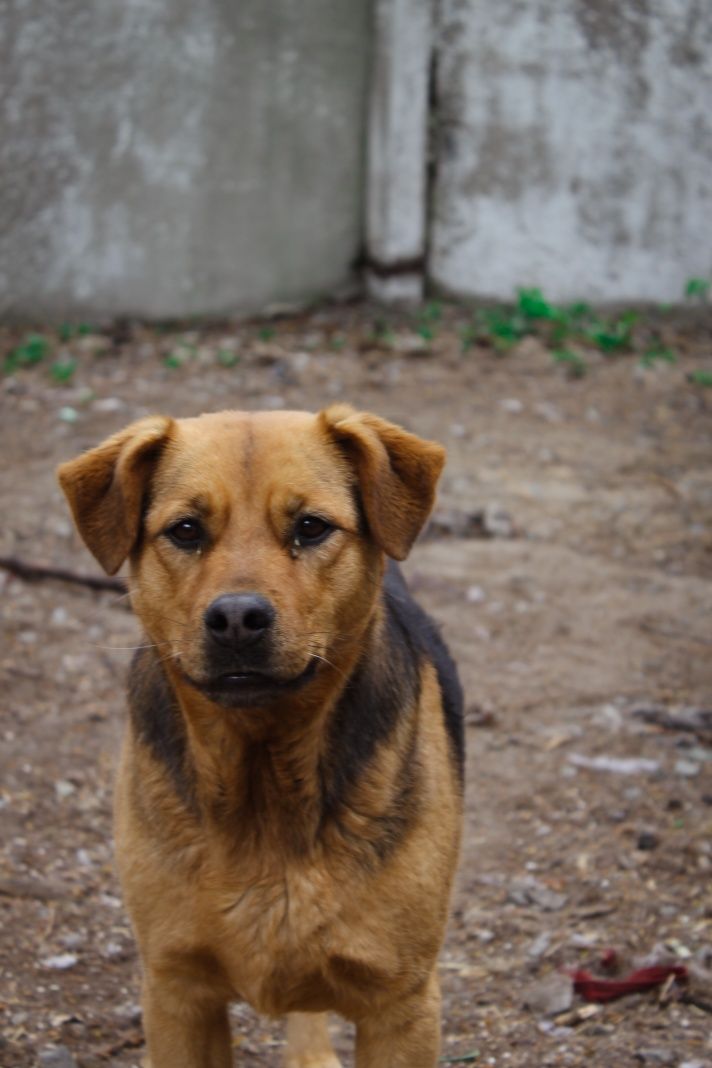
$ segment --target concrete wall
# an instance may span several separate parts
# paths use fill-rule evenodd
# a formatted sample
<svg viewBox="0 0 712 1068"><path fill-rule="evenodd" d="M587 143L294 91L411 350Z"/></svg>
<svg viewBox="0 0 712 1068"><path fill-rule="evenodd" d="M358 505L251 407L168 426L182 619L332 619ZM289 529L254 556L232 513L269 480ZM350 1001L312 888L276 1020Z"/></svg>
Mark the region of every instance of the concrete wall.
<svg viewBox="0 0 712 1068"><path fill-rule="evenodd" d="M437 63L437 175L433 193L429 272L436 284L456 293L510 298L516 285L538 285L555 299L582 297L609 300L679 300L686 277L711 274L712 266L712 4L709 0L458 0L441 0Z"/></svg>
<svg viewBox="0 0 712 1068"><path fill-rule="evenodd" d="M29 317L133 314L162 317L252 309L335 290L347 277L362 236L365 124L371 24L370 0L0 0L0 315Z"/></svg>

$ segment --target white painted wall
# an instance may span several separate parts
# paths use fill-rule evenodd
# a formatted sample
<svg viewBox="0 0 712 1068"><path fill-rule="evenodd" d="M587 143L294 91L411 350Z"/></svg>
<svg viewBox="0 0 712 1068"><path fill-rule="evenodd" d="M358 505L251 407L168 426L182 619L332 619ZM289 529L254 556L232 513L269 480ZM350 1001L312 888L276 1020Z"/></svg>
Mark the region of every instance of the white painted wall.
<svg viewBox="0 0 712 1068"><path fill-rule="evenodd" d="M232 313L331 293L348 279L362 240L366 108L372 0L15 0L0 0L0 316L65 317L131 314L158 317Z"/></svg>
<svg viewBox="0 0 712 1068"><path fill-rule="evenodd" d="M712 2L704 0L441 0L438 39L437 175L431 221L430 278L440 287L458 294L510 298L517 285L540 286L554 299L679 301L686 278L712 272Z"/></svg>
<svg viewBox="0 0 712 1068"><path fill-rule="evenodd" d="M367 281L369 292L375 297L386 301L419 300L422 296L426 234L426 164L428 145L430 67L433 31L433 0L375 0L374 36L368 132L366 238L368 260Z"/></svg>

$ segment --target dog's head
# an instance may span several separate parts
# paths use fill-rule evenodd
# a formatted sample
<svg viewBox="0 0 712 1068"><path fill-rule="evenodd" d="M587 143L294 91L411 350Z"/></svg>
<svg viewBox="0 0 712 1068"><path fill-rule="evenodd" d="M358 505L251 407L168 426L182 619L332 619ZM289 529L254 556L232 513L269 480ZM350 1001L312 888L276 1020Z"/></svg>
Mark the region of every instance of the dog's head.
<svg viewBox="0 0 712 1068"><path fill-rule="evenodd" d="M223 412L180 421L156 416L138 421L94 449L59 467L58 475L82 537L103 568L112 575L130 557L132 603L166 667L215 702L232 707L270 704L286 693L305 688L319 671L338 666L363 634L376 604L385 554L403 560L430 513L445 450L373 415L337 404L316 415L301 412L263 413Z"/></svg>

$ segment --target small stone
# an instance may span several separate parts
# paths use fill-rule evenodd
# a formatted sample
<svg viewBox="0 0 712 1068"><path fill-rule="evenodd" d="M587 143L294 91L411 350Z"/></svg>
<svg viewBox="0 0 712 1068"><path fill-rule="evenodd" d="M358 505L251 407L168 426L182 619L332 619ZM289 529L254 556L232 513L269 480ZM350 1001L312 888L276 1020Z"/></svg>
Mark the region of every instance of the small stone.
<svg viewBox="0 0 712 1068"><path fill-rule="evenodd" d="M697 776L700 770L700 765L692 761L681 759L675 762L674 769L675 773L679 776L689 778Z"/></svg>
<svg viewBox="0 0 712 1068"><path fill-rule="evenodd" d="M571 1008L573 1001L573 981L571 977L562 973L554 973L529 986L523 996L523 1007L546 1016L553 1016L566 1011Z"/></svg>
<svg viewBox="0 0 712 1068"><path fill-rule="evenodd" d="M46 958L41 961L42 967L53 970L66 970L73 967L77 964L78 960L77 955L70 953L65 953L52 956Z"/></svg>
<svg viewBox="0 0 712 1068"><path fill-rule="evenodd" d="M73 407L65 406L58 410L58 418L65 423L76 423L79 418L79 414Z"/></svg>
<svg viewBox="0 0 712 1068"><path fill-rule="evenodd" d="M505 411L511 414L516 414L521 413L524 409L524 405L522 401L516 398L505 398L500 401L500 407Z"/></svg>
<svg viewBox="0 0 712 1068"><path fill-rule="evenodd" d="M551 931L544 931L536 937L529 946L527 950L527 955L534 960L539 959L545 955L549 949L551 944Z"/></svg>
<svg viewBox="0 0 712 1068"><path fill-rule="evenodd" d="M513 879L508 890L507 899L512 903L524 907L534 905L546 911L557 911L564 907L568 899L566 895L552 890L531 875Z"/></svg>
<svg viewBox="0 0 712 1068"><path fill-rule="evenodd" d="M654 760L642 758L624 758L610 757L603 755L591 757L576 753L570 753L567 758L568 762L574 766L598 771L602 771L625 775L642 774L654 774L660 770L660 763Z"/></svg>
<svg viewBox="0 0 712 1068"><path fill-rule="evenodd" d="M642 1048L635 1053L635 1058L643 1064L648 1065L670 1065L675 1063L677 1057L672 1052L662 1049L646 1049Z"/></svg>
<svg viewBox="0 0 712 1068"><path fill-rule="evenodd" d="M76 792L76 788L73 783L66 780L58 780L55 784L55 792L60 799L65 799Z"/></svg>
<svg viewBox="0 0 712 1068"><path fill-rule="evenodd" d="M93 403L92 406L95 411L106 413L117 412L125 407L124 403L120 398L114 397L97 398Z"/></svg>
<svg viewBox="0 0 712 1068"><path fill-rule="evenodd" d="M650 851L656 849L659 844L659 839L657 835L650 831L642 831L638 836L636 844L636 849L643 851Z"/></svg>
<svg viewBox="0 0 712 1068"><path fill-rule="evenodd" d="M482 527L485 534L490 537L495 538L511 538L514 533L514 525L511 517L507 511L497 504L487 504L483 510L482 517Z"/></svg>
<svg viewBox="0 0 712 1068"><path fill-rule="evenodd" d="M39 1052L38 1061L39 1068L77 1068L77 1063L75 1059L68 1048L62 1045L48 1047Z"/></svg>
<svg viewBox="0 0 712 1068"><path fill-rule="evenodd" d="M486 594L482 587L477 585L469 586L466 592L466 599L469 603L476 604L483 603L486 599Z"/></svg>

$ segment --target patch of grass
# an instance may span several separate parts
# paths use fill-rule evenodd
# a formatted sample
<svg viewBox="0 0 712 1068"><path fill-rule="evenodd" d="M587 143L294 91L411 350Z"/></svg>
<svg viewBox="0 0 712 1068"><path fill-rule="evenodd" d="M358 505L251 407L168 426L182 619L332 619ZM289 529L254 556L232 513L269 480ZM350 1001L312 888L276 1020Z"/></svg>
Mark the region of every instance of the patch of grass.
<svg viewBox="0 0 712 1068"><path fill-rule="evenodd" d="M577 353L568 349L557 349L552 352L552 357L555 363L564 367L571 378L580 378L584 377L587 371L587 365L584 359Z"/></svg>
<svg viewBox="0 0 712 1068"><path fill-rule="evenodd" d="M689 373L688 380L695 385L701 386L705 388L712 388L712 371L697 369Z"/></svg>
<svg viewBox="0 0 712 1068"><path fill-rule="evenodd" d="M652 367L659 362L671 364L677 362L677 356L673 349L664 345L659 340L651 344L641 356L639 362L644 367Z"/></svg>
<svg viewBox="0 0 712 1068"><path fill-rule="evenodd" d="M707 299L712 284L712 280L706 278L692 277L687 280L684 290L684 296L688 299L696 299L702 301Z"/></svg>
<svg viewBox="0 0 712 1068"><path fill-rule="evenodd" d="M78 362L74 356L57 361L50 366L50 374L54 381L60 384L66 384L71 380L78 366Z"/></svg>
<svg viewBox="0 0 712 1068"><path fill-rule="evenodd" d="M609 354L630 350L633 346L632 330L639 318L638 313L631 311L622 313L618 318L607 323L597 323L587 329L587 336L602 352Z"/></svg>
<svg viewBox="0 0 712 1068"><path fill-rule="evenodd" d="M264 342L267 342L273 339L275 335L275 328L269 325L265 325L259 329L258 334L258 339Z"/></svg>
<svg viewBox="0 0 712 1068"><path fill-rule="evenodd" d="M226 348L220 348L217 352L216 357L219 364L227 368L231 368L237 365L240 360L240 355L233 350Z"/></svg>
<svg viewBox="0 0 712 1068"><path fill-rule="evenodd" d="M59 328L58 333L61 341L66 342L77 336L86 336L95 332L93 327L89 324L85 323L72 324L70 323L62 323Z"/></svg>
<svg viewBox="0 0 712 1068"><path fill-rule="evenodd" d="M20 368L34 365L43 361L49 352L51 347L50 342L44 335L32 334L26 337L24 341L7 355L4 362L4 372L10 374Z"/></svg>

